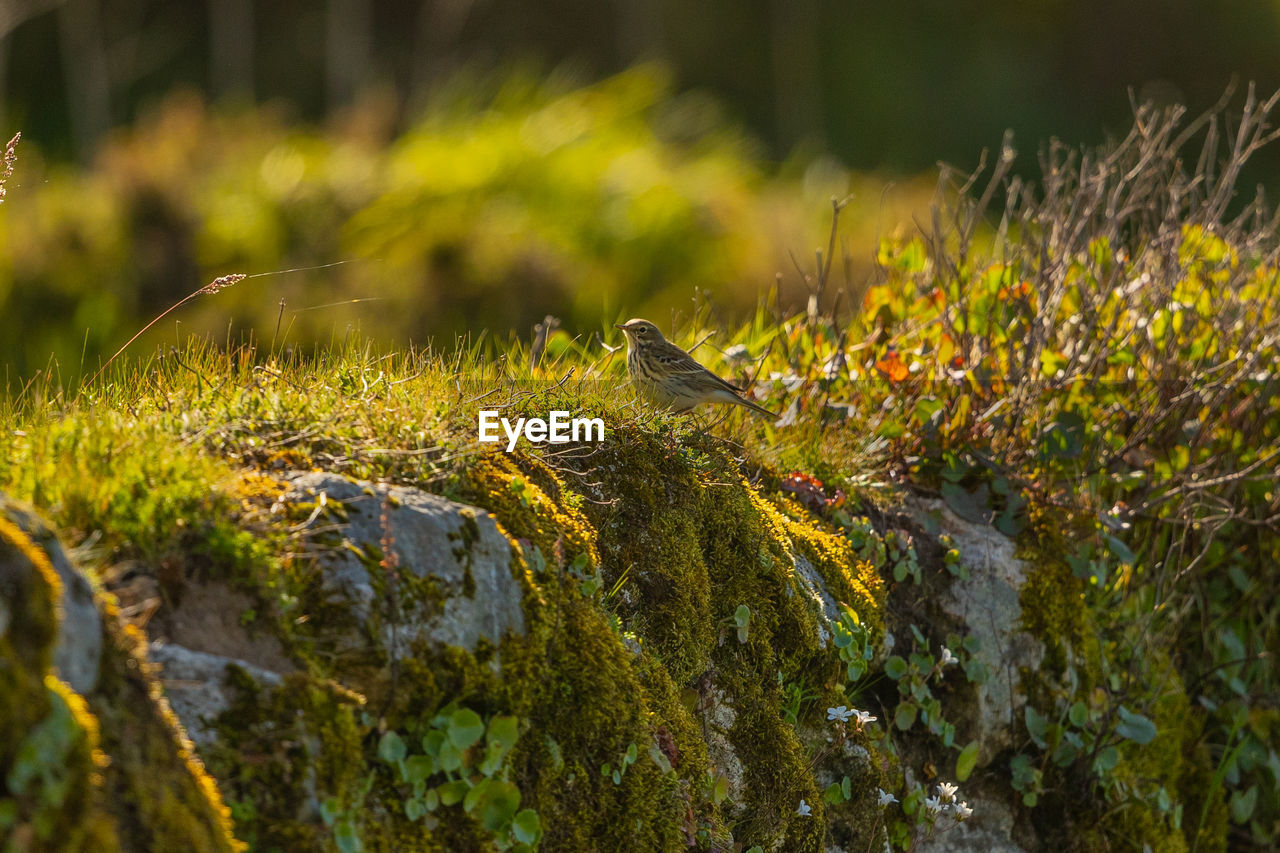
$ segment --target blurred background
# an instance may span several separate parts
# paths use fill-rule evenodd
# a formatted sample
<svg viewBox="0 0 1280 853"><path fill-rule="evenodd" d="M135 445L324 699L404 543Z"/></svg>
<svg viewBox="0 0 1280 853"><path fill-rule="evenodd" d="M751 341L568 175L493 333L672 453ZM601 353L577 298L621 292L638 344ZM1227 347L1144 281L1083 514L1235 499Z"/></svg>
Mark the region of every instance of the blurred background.
<svg viewBox="0 0 1280 853"><path fill-rule="evenodd" d="M0 213L0 361L9 385L54 363L66 381L95 368L148 320L218 275L324 267L250 279L182 307L137 345L139 349L195 332L305 346L360 330L381 340L450 343L460 333L528 336L532 324L553 313L571 333L595 331L623 316L646 315L664 325L705 298L727 323L775 292L781 308L803 307L807 289L795 266L812 269L814 248L826 243L832 195L855 198L841 219L842 285L851 299L873 275L878 241L923 222L941 160L968 170L1012 128L1022 173L1034 176L1035 152L1049 137L1093 145L1128 130L1131 97L1210 108L1234 78L1256 81L1264 94L1280 88L1280 0L904 0L895 4L822 0L540 0L270 0L0 0L0 140L23 133ZM1273 152L1252 178L1274 187L1279 166Z"/></svg>

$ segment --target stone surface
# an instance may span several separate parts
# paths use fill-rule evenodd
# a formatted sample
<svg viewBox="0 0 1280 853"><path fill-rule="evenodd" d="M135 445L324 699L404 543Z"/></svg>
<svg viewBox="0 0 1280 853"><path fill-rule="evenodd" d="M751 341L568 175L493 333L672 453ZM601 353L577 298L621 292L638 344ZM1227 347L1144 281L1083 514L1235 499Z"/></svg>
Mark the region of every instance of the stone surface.
<svg viewBox="0 0 1280 853"><path fill-rule="evenodd" d="M910 508L917 514L926 514L940 526L940 532L951 536L969 573L968 579L952 578L949 592L939 600L943 610L964 623L969 633L981 642L975 658L982 662L991 677L978 688L978 706L974 715L975 737L979 744L979 766L983 766L1004 750L1016 746L1026 700L1019 688L1020 668L1038 668L1044 656L1044 646L1021 628L1022 614L1019 596L1030 566L1015 556L1015 545L1011 539L990 526L965 521L951 511L941 500L917 499Z"/></svg>
<svg viewBox="0 0 1280 853"><path fill-rule="evenodd" d="M951 816L943 816L938 819L933 837L922 839L913 849L918 853L1027 853L1024 849L1012 840L1014 835L1014 817L1007 804L996 798L989 798L980 793L967 793L962 785L960 798L973 809L973 816L959 824Z"/></svg>
<svg viewBox="0 0 1280 853"><path fill-rule="evenodd" d="M315 512L308 521L308 547L315 553L326 589L346 604L359 624L377 620L385 649L404 651L405 645L419 638L474 650L482 638L497 644L507 632L524 633L521 587L512 571L512 545L487 512L409 487L375 485L326 473L310 472L285 477L291 488L284 501L337 501L341 503L345 520L336 520L330 512ZM415 602L401 595L399 615L392 621L378 597L367 566L371 545L375 554L387 549L400 571L437 580L438 601ZM333 543L331 533L337 533L342 542Z"/></svg>
<svg viewBox="0 0 1280 853"><path fill-rule="evenodd" d="M175 644L151 642L148 649L148 659L158 669L157 676L164 688L165 695L187 734L198 747L216 740L216 733L209 725L230 706L236 695L235 688L229 684L227 674L229 665L238 666L261 685L276 686L281 682L281 676L244 661L189 649Z"/></svg>
<svg viewBox="0 0 1280 853"><path fill-rule="evenodd" d="M46 555L61 580L60 621L58 639L54 649L54 665L58 675L78 693L89 693L97 684L103 641L101 617L94 603L92 586L82 572L71 563L57 537L32 510L0 495L0 512L22 530Z"/></svg>
<svg viewBox="0 0 1280 853"><path fill-rule="evenodd" d="M821 575L809 560L799 553L794 553L794 564L796 585L809 600L817 612L825 618L817 620L819 640L823 648L827 648L831 637L829 623L840 621L840 611L837 602L828 590Z"/></svg>
<svg viewBox="0 0 1280 853"><path fill-rule="evenodd" d="M929 515L954 542L962 563L969 571L969 579L952 578L950 592L941 598L942 609L962 622L981 645L974 657L985 665L989 676L986 684L978 685L978 706L974 718L980 766L984 766L1001 752L1016 745L1027 697L1019 690L1020 668L1037 669L1044 657L1044 645L1020 627L1024 615L1018 598L1030 568L1014 554L1014 541L991 526L963 520L939 500L915 500L912 509Z"/></svg>
<svg viewBox="0 0 1280 853"><path fill-rule="evenodd" d="M707 756L713 772L723 776L726 782L727 799L732 805L746 802L744 767L728 737L735 724L737 715L726 693L717 686L711 684L704 698L704 705L700 708L707 748Z"/></svg>

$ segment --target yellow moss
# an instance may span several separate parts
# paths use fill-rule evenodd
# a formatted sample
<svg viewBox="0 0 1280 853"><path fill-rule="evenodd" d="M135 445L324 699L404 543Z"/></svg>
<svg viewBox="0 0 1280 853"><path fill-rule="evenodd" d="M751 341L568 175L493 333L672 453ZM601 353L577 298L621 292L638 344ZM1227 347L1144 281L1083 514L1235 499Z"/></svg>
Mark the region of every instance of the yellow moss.
<svg viewBox="0 0 1280 853"><path fill-rule="evenodd" d="M250 471L240 473L231 487L232 493L239 498L245 509L251 509L256 505L264 505L268 507L288 493L289 487L286 483L273 477Z"/></svg>
<svg viewBox="0 0 1280 853"><path fill-rule="evenodd" d="M0 541L17 551L39 575L44 588L40 597L48 601L55 615L62 593L62 583L46 554L36 545L30 539L23 530L7 518L0 514ZM56 623L47 627L45 633L56 634ZM5 507L0 504L0 511Z"/></svg>
<svg viewBox="0 0 1280 853"><path fill-rule="evenodd" d="M187 849L197 851L235 851L245 847L234 838L229 809L224 805L215 780L206 772L162 694L160 684L151 673L145 657L146 637L134 625L123 623L113 603L105 597L98 600L105 630L98 686L85 698L101 723L102 747L110 760L103 772L105 791L120 824L122 836L132 845L149 846L153 849Z"/></svg>
<svg viewBox="0 0 1280 853"><path fill-rule="evenodd" d="M883 637L884 627L883 610L885 589L882 577L871 563L857 558L848 539L841 535L822 529L819 522L811 517L793 501L783 496L776 496L771 504L753 491L751 496L763 513L769 514L801 554L811 562L823 578L828 590L835 598L851 607L870 630L876 643Z"/></svg>
<svg viewBox="0 0 1280 853"><path fill-rule="evenodd" d="M461 495L463 500L485 508L498 517L509 536L516 540L524 539L538 548L549 562L558 552L564 560L586 553L592 565L600 565L595 542L595 532L581 512L560 499L564 489L558 478L542 463L529 457L515 457L494 452L477 460L469 470Z"/></svg>

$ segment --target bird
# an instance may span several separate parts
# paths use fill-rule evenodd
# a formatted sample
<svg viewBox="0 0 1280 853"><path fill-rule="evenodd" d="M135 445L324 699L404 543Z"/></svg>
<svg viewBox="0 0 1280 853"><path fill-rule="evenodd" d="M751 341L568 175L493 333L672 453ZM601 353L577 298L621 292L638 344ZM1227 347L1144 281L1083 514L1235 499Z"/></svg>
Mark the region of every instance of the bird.
<svg viewBox="0 0 1280 853"><path fill-rule="evenodd" d="M627 365L630 378L641 392L654 403L685 413L701 403L728 403L742 406L776 422L778 415L744 398L742 389L721 378L696 361L688 352L667 340L654 323L637 318L614 326L625 334L627 341Z"/></svg>

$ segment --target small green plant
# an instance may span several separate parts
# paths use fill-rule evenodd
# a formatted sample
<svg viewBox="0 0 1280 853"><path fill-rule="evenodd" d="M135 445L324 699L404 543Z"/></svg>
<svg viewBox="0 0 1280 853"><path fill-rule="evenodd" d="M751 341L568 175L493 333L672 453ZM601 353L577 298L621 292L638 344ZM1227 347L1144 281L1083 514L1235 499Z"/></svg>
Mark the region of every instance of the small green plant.
<svg viewBox="0 0 1280 853"><path fill-rule="evenodd" d="M868 631L855 611L846 605L840 604L840 619L829 623L832 636L832 642L846 666L846 679L851 684L855 684L866 675L875 651Z"/></svg>
<svg viewBox="0 0 1280 853"><path fill-rule="evenodd" d="M1065 769L1082 763L1097 781L1101 791L1114 799L1150 797L1162 813L1174 807L1167 791L1161 784L1139 787L1121 781L1114 773L1120 761L1120 745L1124 740L1142 747L1152 742L1158 733L1156 725L1146 716L1119 704L1111 709L1104 693L1098 690L1092 701L1061 702L1057 719L1051 719L1029 705L1024 709L1024 722L1031 741L1042 752L1038 764L1030 756L1020 753L1011 759L1012 782L1015 789L1023 793L1024 804L1033 808L1043 792L1045 775L1053 768ZM1181 823L1181 807L1177 806L1176 821Z"/></svg>
<svg viewBox="0 0 1280 853"><path fill-rule="evenodd" d="M384 733L378 743L377 757L395 770L399 781L412 789L404 801L405 817L414 822L427 818L441 808L461 805L463 812L470 815L490 834L496 847L521 853L535 849L543 834L537 811L520 808L521 792L508 778L507 758L519 738L519 720L512 716L496 715L486 724L473 710L448 705L430 721L430 727L421 739L422 753L411 754L403 737L392 729Z"/></svg>
<svg viewBox="0 0 1280 853"><path fill-rule="evenodd" d="M837 805L851 800L853 795L852 788L852 781L850 777L846 775L840 782L833 782L826 788L823 794L823 798L825 802L831 805Z"/></svg>
<svg viewBox="0 0 1280 853"><path fill-rule="evenodd" d="M910 577L916 585L922 582L921 570L915 549L909 534L893 530L885 532L883 539L888 559L893 566L893 577L895 581L900 583Z"/></svg>
<svg viewBox="0 0 1280 853"><path fill-rule="evenodd" d="M639 753L637 744L632 741L616 765L608 762L604 763L601 768L602 775L611 779L615 785L620 785L629 767L637 761Z"/></svg>
<svg viewBox="0 0 1280 853"><path fill-rule="evenodd" d="M899 730L906 731L911 729L919 719L932 734L941 738L947 747L954 746L954 726L943 718L941 702L933 694L928 682L940 674L949 661L950 650L944 647L942 660L937 660L927 652L914 652L906 658L894 654L885 661L884 672L887 677L897 683L901 699L894 712L893 718L894 724ZM916 626L912 624L911 631L918 645L927 647L927 640Z"/></svg>
<svg viewBox="0 0 1280 853"><path fill-rule="evenodd" d="M784 698L782 708L784 718L793 726L798 726L800 717L804 706L812 703L819 698L817 693L808 688L803 682L788 682L783 687ZM781 683L781 673L779 673L779 683Z"/></svg>

